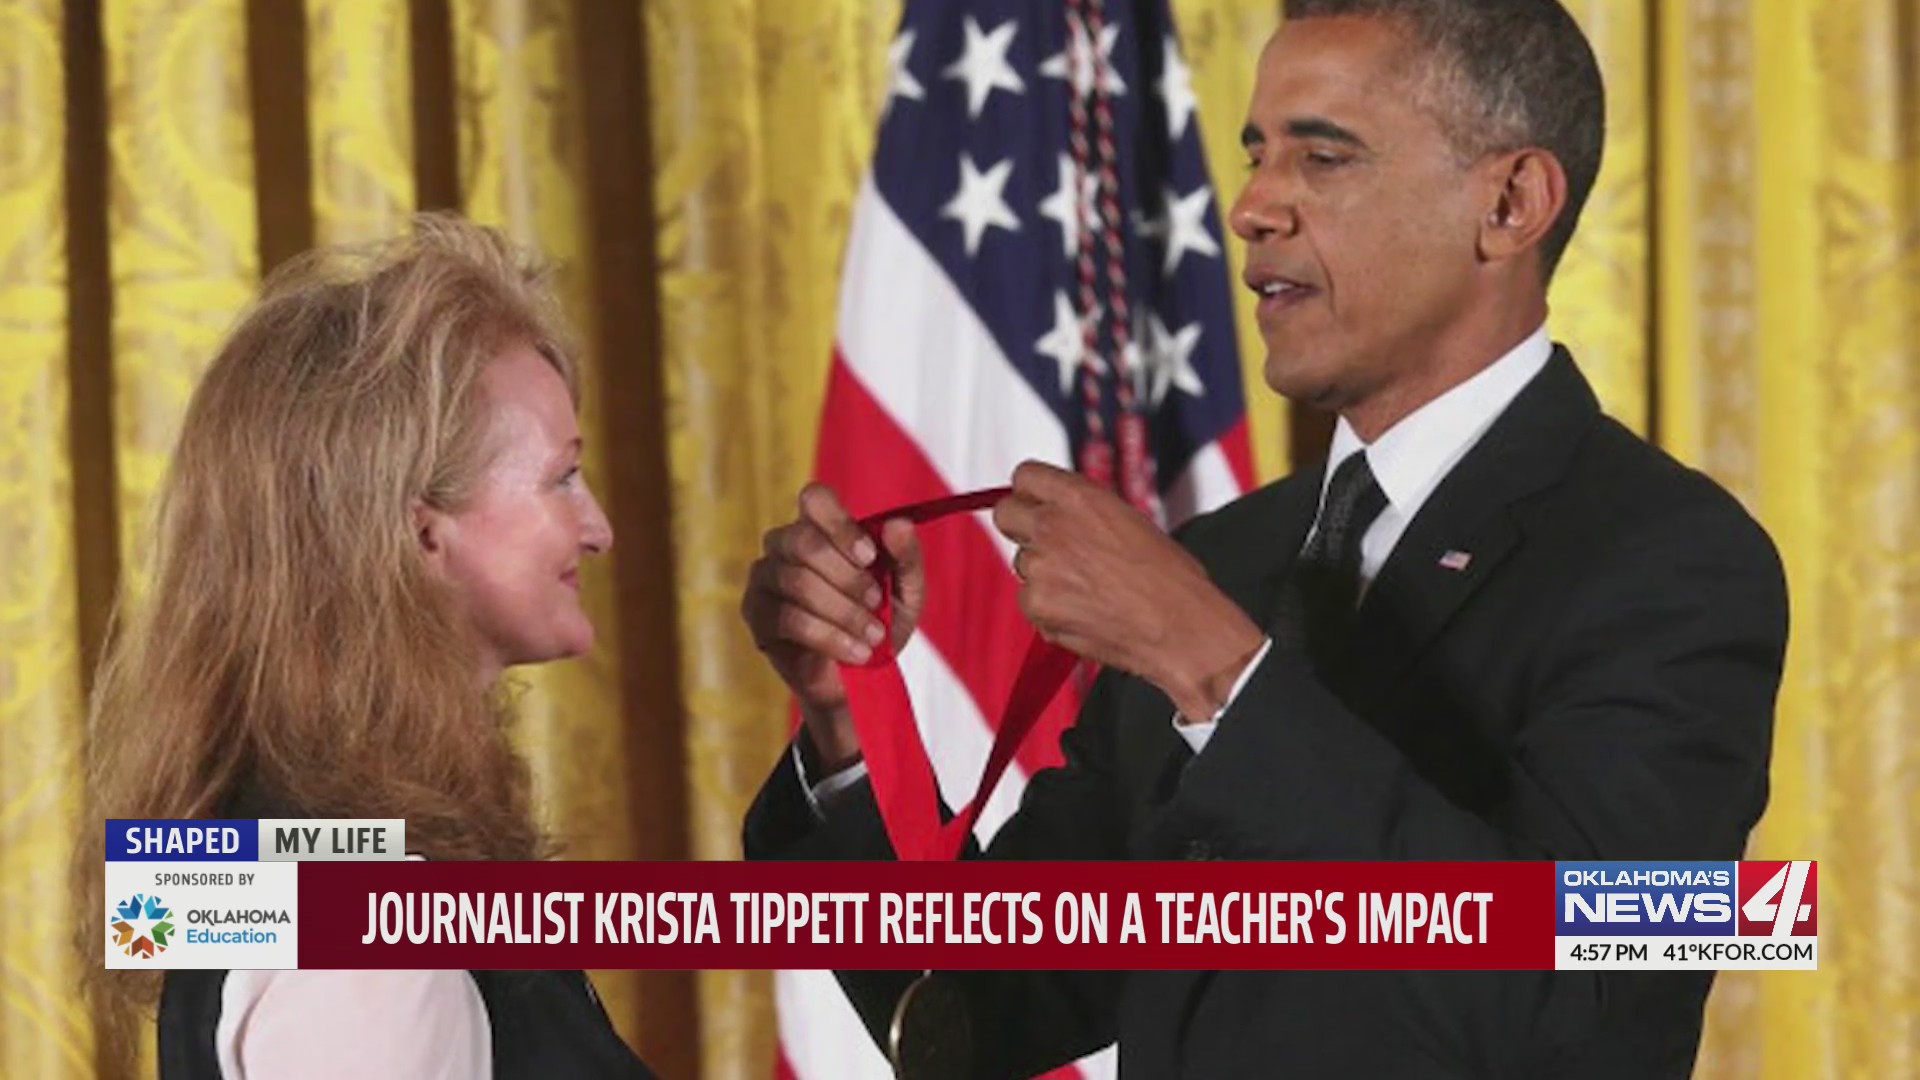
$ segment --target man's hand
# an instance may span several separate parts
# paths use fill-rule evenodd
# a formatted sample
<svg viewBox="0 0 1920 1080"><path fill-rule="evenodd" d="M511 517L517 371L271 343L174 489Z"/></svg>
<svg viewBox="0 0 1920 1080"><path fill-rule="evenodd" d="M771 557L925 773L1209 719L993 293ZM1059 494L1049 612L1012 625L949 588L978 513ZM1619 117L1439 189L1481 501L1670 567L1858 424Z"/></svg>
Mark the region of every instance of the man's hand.
<svg viewBox="0 0 1920 1080"><path fill-rule="evenodd" d="M1092 660L1133 673L1161 688L1188 719L1206 720L1224 703L1235 679L1264 642L1264 635L1237 605L1214 585L1196 559L1120 498L1076 474L1030 460L1014 473L1012 493L993 510L994 525L1019 547L1013 565L1023 584L1020 596L1023 612L1044 638Z"/></svg>
<svg viewBox="0 0 1920 1080"><path fill-rule="evenodd" d="M836 663L864 664L883 639L884 628L876 614L882 593L870 570L879 554L872 541L829 488L813 483L799 493L797 520L764 534L763 557L752 565L740 609L755 642L799 700L809 734L825 768L832 772L855 759L860 751ZM926 595L921 550L914 527L906 521L889 521L882 531L882 542L896 563L892 647L903 647L914 631Z"/></svg>

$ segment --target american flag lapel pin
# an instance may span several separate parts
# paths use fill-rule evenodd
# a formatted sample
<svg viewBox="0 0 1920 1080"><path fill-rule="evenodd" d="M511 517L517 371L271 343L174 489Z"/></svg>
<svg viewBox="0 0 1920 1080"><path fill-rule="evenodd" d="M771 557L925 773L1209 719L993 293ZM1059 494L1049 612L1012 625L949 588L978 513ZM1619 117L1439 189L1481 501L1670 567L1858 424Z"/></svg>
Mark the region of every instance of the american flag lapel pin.
<svg viewBox="0 0 1920 1080"><path fill-rule="evenodd" d="M1442 568L1450 571L1459 572L1465 571L1470 565L1472 561L1471 553L1456 549L1449 549L1438 559L1438 565Z"/></svg>

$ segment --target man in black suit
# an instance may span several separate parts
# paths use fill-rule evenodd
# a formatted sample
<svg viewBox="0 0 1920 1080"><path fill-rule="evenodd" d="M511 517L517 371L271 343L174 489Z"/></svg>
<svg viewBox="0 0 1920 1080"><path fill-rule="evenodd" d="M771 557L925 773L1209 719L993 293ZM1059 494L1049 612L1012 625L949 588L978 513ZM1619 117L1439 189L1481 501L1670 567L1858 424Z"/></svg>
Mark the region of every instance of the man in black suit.
<svg viewBox="0 0 1920 1080"><path fill-rule="evenodd" d="M1604 111L1598 68L1580 30L1555 0L1291 0L1286 24L1265 47L1244 138L1253 168L1232 213L1267 346L1266 381L1281 393L1340 413L1328 466L1291 475L1165 538L1113 495L1050 466L1024 465L994 521L1017 544L1024 610L1043 634L1106 666L1064 746L1067 765L1038 775L985 856L1030 859L1737 859L1765 801L1774 702L1787 635L1783 575L1769 539L1728 494L1605 417L1571 357L1545 338L1546 286L1598 171ZM1681 1077L1692 1070L1709 973L1064 973L946 975L971 1014L978 1077L1027 1077L1118 1038L1127 1077ZM750 811L745 840L753 858L889 858L832 660L858 661L871 628L871 548L828 490L803 492L801 519L772 533L743 605L757 639L803 703L805 732ZM871 1028L882 1032L909 977L866 973L841 978ZM913 530L894 522L882 538L906 569L896 634L910 634L920 598Z"/></svg>

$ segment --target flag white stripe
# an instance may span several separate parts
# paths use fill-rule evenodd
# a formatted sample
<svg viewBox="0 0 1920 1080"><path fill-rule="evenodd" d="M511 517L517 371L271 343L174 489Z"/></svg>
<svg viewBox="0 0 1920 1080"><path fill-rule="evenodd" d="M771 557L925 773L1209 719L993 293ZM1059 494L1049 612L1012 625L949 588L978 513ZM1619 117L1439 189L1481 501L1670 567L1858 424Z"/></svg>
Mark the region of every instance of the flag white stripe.
<svg viewBox="0 0 1920 1080"><path fill-rule="evenodd" d="M1076 1064L1083 1080L1117 1080L1117 1045L1111 1045L1093 1054L1079 1060Z"/></svg>
<svg viewBox="0 0 1920 1080"><path fill-rule="evenodd" d="M894 1080L891 1067L868 1033L830 970L781 970L775 976L775 1001L781 1050L796 1076L805 1080Z"/></svg>
<svg viewBox="0 0 1920 1080"><path fill-rule="evenodd" d="M843 359L883 410L920 445L933 467L955 493L1006 483L1019 462L1033 458L1064 466L1071 460L1067 432L1039 394L1013 367L990 332L939 265L880 195L869 175L856 198L838 319L839 345ZM936 367L920 354L930 340L943 344Z"/></svg>
<svg viewBox="0 0 1920 1080"><path fill-rule="evenodd" d="M1215 441L1206 445L1196 454L1182 473L1168 489L1165 504L1171 522L1177 525L1195 514L1218 508L1237 498L1243 493L1226 455L1219 442Z"/></svg>
<svg viewBox="0 0 1920 1080"><path fill-rule="evenodd" d="M936 647L923 635L917 635L899 654L899 666L914 706L917 724L938 779L942 798L956 812L975 794L995 734L988 720L979 711L971 695ZM1011 763L976 821L975 834L984 845L1017 808L1027 778L1017 762Z"/></svg>

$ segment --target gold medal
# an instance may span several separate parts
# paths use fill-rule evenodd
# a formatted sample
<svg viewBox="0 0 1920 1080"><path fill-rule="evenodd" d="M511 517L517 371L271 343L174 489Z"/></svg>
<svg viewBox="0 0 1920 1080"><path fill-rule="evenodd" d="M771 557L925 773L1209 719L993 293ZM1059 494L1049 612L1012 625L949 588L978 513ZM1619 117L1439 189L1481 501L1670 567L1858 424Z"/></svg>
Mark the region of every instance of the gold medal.
<svg viewBox="0 0 1920 1080"><path fill-rule="evenodd" d="M888 1054L897 1080L970 1080L973 1069L973 1036L965 997L951 978L928 972L911 984L896 1006L890 1027Z"/></svg>

